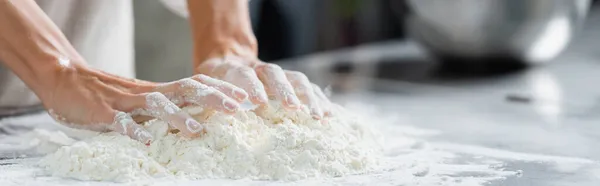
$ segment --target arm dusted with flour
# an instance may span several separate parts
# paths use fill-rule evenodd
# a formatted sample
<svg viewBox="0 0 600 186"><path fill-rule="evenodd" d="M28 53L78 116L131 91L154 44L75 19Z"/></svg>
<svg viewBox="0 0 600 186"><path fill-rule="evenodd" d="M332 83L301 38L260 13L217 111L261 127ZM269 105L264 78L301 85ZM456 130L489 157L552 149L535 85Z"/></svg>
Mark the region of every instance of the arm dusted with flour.
<svg viewBox="0 0 600 186"><path fill-rule="evenodd" d="M152 136L133 120L128 112L139 111L150 116L167 121L171 126L180 130L182 135L192 137L199 135L203 130L203 126L178 107L182 105L196 105L208 110L210 109L227 113L233 113L238 109L240 100L246 99L246 92L228 83L213 79L202 75L166 83L156 83L124 78L85 66L85 60L78 53L59 29L39 7L34 0L0 0L0 59L7 67L13 71L36 93L55 120L73 127L101 131L116 131L147 144L152 140Z"/></svg>

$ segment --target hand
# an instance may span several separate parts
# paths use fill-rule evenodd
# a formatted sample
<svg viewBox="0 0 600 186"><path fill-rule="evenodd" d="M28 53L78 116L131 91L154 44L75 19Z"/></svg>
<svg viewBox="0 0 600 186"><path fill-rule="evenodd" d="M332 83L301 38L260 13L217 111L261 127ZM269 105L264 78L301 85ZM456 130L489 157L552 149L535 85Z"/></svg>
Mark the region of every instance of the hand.
<svg viewBox="0 0 600 186"><path fill-rule="evenodd" d="M322 118L330 113L330 103L319 87L309 82L305 75L299 72L282 70L279 66L265 63L257 59L257 42L252 30L247 1L239 0L210 0L196 1L188 0L188 7L194 42L194 55L195 73L208 75L231 83L245 90L249 95L249 100L256 104L266 105L269 96L281 101L287 109L297 109L303 104L307 106L312 116L317 119Z"/></svg>
<svg viewBox="0 0 600 186"><path fill-rule="evenodd" d="M297 109L305 104L309 110L314 119L320 119L326 116L330 115L330 102L321 89L321 88L309 81L305 74L295 71L284 70L277 65L265 63L251 57L247 58L233 57L229 56L222 58L214 58L204 62L196 69L197 73L204 74L229 82L243 89L248 93L250 101L256 104L264 104L268 102L268 96L281 101L284 107L290 109Z"/></svg>
<svg viewBox="0 0 600 186"><path fill-rule="evenodd" d="M129 112L141 113L166 121L174 128L178 129L182 135L189 137L195 137L203 131L203 126L177 106L193 105L212 110L228 113L234 113L239 107L239 103L247 97L245 91L230 84L204 75L200 75L168 83L156 83L124 78L78 65L66 66L57 72L55 77L57 83L51 89L36 91L52 117L58 121L71 127L99 131L116 131L148 145L152 139L151 134L133 120Z"/></svg>

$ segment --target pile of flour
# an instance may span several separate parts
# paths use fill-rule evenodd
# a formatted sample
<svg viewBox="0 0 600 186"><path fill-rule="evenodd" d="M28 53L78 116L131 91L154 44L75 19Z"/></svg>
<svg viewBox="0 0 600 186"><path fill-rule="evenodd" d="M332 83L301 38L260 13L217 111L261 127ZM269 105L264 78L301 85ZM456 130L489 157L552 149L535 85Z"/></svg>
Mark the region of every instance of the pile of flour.
<svg viewBox="0 0 600 186"><path fill-rule="evenodd" d="M364 173L378 169L383 153L381 142L381 136L370 129L362 122L339 106L334 109L334 116L327 119L325 123L311 118L306 109L292 112L285 110L278 104L273 103L258 117L253 111L241 111L233 115L216 113L206 119L199 115L193 116L200 121L205 121L206 133L197 139L186 139L175 134L164 121L157 120L149 121L143 125L154 135L154 140L150 146L146 146L125 136L114 133L103 134L63 147L42 159L39 164L49 175L84 180L112 181L121 182L160 177L173 177L189 179L222 178L235 179L282 180L295 180L313 177L331 177Z"/></svg>

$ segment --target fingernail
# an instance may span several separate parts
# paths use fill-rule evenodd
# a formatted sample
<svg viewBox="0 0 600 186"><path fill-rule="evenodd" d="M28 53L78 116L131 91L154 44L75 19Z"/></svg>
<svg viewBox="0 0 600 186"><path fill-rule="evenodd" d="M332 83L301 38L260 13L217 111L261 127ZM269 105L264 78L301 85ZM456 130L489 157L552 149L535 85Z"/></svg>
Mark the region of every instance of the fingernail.
<svg viewBox="0 0 600 186"><path fill-rule="evenodd" d="M242 101L246 99L247 99L248 95L247 93L241 90L233 90L233 93L238 100Z"/></svg>
<svg viewBox="0 0 600 186"><path fill-rule="evenodd" d="M268 103L269 99L266 94L261 94L261 101L264 103Z"/></svg>
<svg viewBox="0 0 600 186"><path fill-rule="evenodd" d="M236 111L239 107L240 106L236 103L226 99L224 100L223 101L223 105L225 108L226 109L230 111Z"/></svg>
<svg viewBox="0 0 600 186"><path fill-rule="evenodd" d="M152 143L151 142L153 139L152 135L147 131L140 128L136 128L138 129L135 129L134 134L135 138L139 141L147 146L148 146Z"/></svg>
<svg viewBox="0 0 600 186"><path fill-rule="evenodd" d="M167 114L174 114L178 112L179 111L180 111L179 107L178 107L175 105L170 103L168 104L165 106L164 105L164 110L166 113Z"/></svg>
<svg viewBox="0 0 600 186"><path fill-rule="evenodd" d="M289 106L295 108L299 108L301 105L300 101L294 96L288 95L286 97L286 101Z"/></svg>
<svg viewBox="0 0 600 186"><path fill-rule="evenodd" d="M269 103L268 102L269 98L267 97L266 93L262 92L259 92L258 95L259 99L257 101L261 104Z"/></svg>
<svg viewBox="0 0 600 186"><path fill-rule="evenodd" d="M319 108L314 107L312 108L311 109L311 114L313 118L318 120L322 118L323 113L322 112Z"/></svg>
<svg viewBox="0 0 600 186"><path fill-rule="evenodd" d="M203 128L201 124L194 120L190 118L188 118L185 122L186 126L189 131L193 133L197 133L204 129Z"/></svg>
<svg viewBox="0 0 600 186"><path fill-rule="evenodd" d="M150 146L152 141L152 138L147 138L143 139L140 139L140 143L141 142L147 146Z"/></svg>

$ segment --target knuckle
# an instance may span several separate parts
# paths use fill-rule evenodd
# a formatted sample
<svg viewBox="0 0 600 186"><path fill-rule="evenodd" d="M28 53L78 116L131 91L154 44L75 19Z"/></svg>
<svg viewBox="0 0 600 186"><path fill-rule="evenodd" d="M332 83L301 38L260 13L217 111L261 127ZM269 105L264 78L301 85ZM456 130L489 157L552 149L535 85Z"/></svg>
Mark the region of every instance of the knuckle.
<svg viewBox="0 0 600 186"><path fill-rule="evenodd" d="M210 87L202 83L197 81L190 78L185 78L178 81L178 83L181 88L187 89L191 89L199 91L207 90L211 88Z"/></svg>
<svg viewBox="0 0 600 186"><path fill-rule="evenodd" d="M181 93L184 102L194 103L198 103L215 98L214 96L219 95L217 94L221 92L216 89L212 87L205 86L204 88L197 88L189 90L187 90Z"/></svg>
<svg viewBox="0 0 600 186"><path fill-rule="evenodd" d="M181 79L177 81L177 84L183 87L192 86L197 83L198 83L198 82L190 78L183 78L185 79Z"/></svg>
<svg viewBox="0 0 600 186"><path fill-rule="evenodd" d="M163 94L159 92L150 92L145 94L145 98L148 100L149 99L166 99L166 96Z"/></svg>
<svg viewBox="0 0 600 186"><path fill-rule="evenodd" d="M144 97L146 101L146 103L145 103L148 108L153 108L158 107L167 100L168 100L165 95L159 92L152 92L144 94Z"/></svg>
<svg viewBox="0 0 600 186"><path fill-rule="evenodd" d="M224 99L228 99L229 97L222 92L215 89L213 90L215 91L208 92L206 96L210 96L212 98L220 100Z"/></svg>
<svg viewBox="0 0 600 186"><path fill-rule="evenodd" d="M114 113L113 122L111 123L115 124L119 124L125 128L125 126L129 125L134 123L134 121L130 115L124 112L119 112L121 111Z"/></svg>
<svg viewBox="0 0 600 186"><path fill-rule="evenodd" d="M220 93L221 92L217 89L213 87L208 87L208 86L204 89L198 89L196 90L200 93L201 92L206 94L207 95L211 95Z"/></svg>
<svg viewBox="0 0 600 186"><path fill-rule="evenodd" d="M282 69L279 65L273 64L265 64L264 66L265 70L273 71L278 70L282 70Z"/></svg>
<svg viewBox="0 0 600 186"><path fill-rule="evenodd" d="M293 78L298 80L301 81L308 83L309 81L308 82L308 78L304 73L297 71L288 71L287 74Z"/></svg>
<svg viewBox="0 0 600 186"><path fill-rule="evenodd" d="M220 83L215 86L216 88L226 90L224 91L229 90L239 90L241 89L237 86L231 83L225 81L221 81Z"/></svg>
<svg viewBox="0 0 600 186"><path fill-rule="evenodd" d="M287 74L290 76L297 77L301 77L305 75L301 72L297 71L286 71L286 75Z"/></svg>
<svg viewBox="0 0 600 186"><path fill-rule="evenodd" d="M198 77L197 77L200 82L197 82L203 84L206 86L206 90L208 90L212 88L223 89L232 89L237 88L236 86L228 82L223 80L210 77L210 76L203 75Z"/></svg>
<svg viewBox="0 0 600 186"><path fill-rule="evenodd" d="M256 73L253 71L255 70L249 67L245 67L246 66L242 67L237 67L233 69L243 74L252 74Z"/></svg>
<svg viewBox="0 0 600 186"><path fill-rule="evenodd" d="M226 73L226 74L223 79L224 80L227 82L230 82L234 84L238 83L242 83L239 81L252 81L252 80L257 78L257 74L253 69L249 68L235 68L237 69L232 69Z"/></svg>
<svg viewBox="0 0 600 186"><path fill-rule="evenodd" d="M152 93L148 93L145 95L146 101L146 109L149 109L147 110L153 114L150 115L156 115L171 114L176 112L180 109L163 94L159 92L150 92Z"/></svg>
<svg viewBox="0 0 600 186"><path fill-rule="evenodd" d="M294 86L294 90L298 93L302 93L307 95L308 97L310 93L311 95L312 93L312 87L303 85L302 84L300 85Z"/></svg>
<svg viewBox="0 0 600 186"><path fill-rule="evenodd" d="M210 78L210 77L204 74L198 74L191 77L194 79L201 80L205 80Z"/></svg>
<svg viewBox="0 0 600 186"><path fill-rule="evenodd" d="M227 77L242 75L243 76L249 76L255 74L254 69L244 66L238 66L240 67L236 67L230 68L227 74Z"/></svg>

